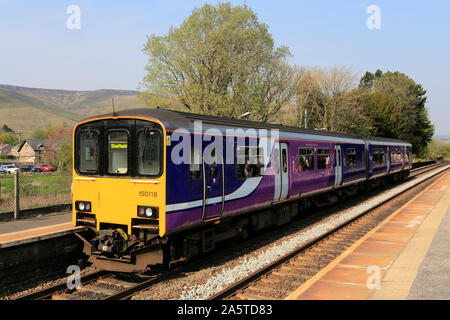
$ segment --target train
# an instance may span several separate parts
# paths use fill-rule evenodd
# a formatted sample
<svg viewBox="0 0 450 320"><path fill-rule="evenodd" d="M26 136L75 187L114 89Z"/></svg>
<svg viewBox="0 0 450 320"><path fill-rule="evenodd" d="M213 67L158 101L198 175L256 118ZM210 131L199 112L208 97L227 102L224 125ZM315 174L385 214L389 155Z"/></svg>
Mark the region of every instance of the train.
<svg viewBox="0 0 450 320"><path fill-rule="evenodd" d="M84 243L84 251L93 265L104 270L123 272L144 272L183 261L215 249L218 243L234 238L246 238L250 233L269 227L276 227L287 223L299 216L306 208L335 202L348 196L387 182L406 179L412 167L412 144L401 140L376 137L368 137L244 120L218 117L157 108L125 110L88 118L76 124L73 131L73 225L90 231L76 234Z"/></svg>

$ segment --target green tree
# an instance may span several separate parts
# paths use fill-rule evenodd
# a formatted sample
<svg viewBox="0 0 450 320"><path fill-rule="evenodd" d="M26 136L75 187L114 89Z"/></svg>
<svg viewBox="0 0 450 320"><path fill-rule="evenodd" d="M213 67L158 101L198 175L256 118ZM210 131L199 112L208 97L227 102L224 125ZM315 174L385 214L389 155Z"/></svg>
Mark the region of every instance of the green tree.
<svg viewBox="0 0 450 320"><path fill-rule="evenodd" d="M70 172L72 169L72 143L68 143L64 142L59 145L59 149L57 155L58 169L64 172Z"/></svg>
<svg viewBox="0 0 450 320"><path fill-rule="evenodd" d="M266 24L259 22L255 13L245 5L232 7L230 3L220 3L215 6L207 4L195 10L178 28L172 26L166 36L151 35L147 37L147 42L143 50L149 57L146 69L147 73L141 85L144 89L143 96L149 105L186 109L191 112L236 118L247 112L251 113L250 118L266 122L279 111L282 105L290 101L294 93L296 73L285 61L291 54L286 46L275 48L273 39Z"/></svg>
<svg viewBox="0 0 450 320"><path fill-rule="evenodd" d="M38 139L47 140L52 134L55 129L55 127L48 127L50 128L42 129L37 129L32 132L32 138L34 139Z"/></svg>
<svg viewBox="0 0 450 320"><path fill-rule="evenodd" d="M379 133L387 137L402 139L409 142L413 145L413 152L419 156L424 156L427 152L427 145L431 141L434 131L433 125L429 119L427 109L425 105L427 99L426 92L421 85L416 83L404 74L399 72L387 72L383 74L380 70L378 70L371 78L370 73L366 73L360 83L360 87L367 90L366 94L380 93L377 95L373 95L369 98L362 99L372 116L372 121L376 127L374 133ZM375 104L380 109L378 110L374 109ZM380 101L374 101L380 98Z"/></svg>
<svg viewBox="0 0 450 320"><path fill-rule="evenodd" d="M18 137L14 134L6 133L2 133L4 134L0 134L0 144L9 144L14 146L15 145L19 143L19 141Z"/></svg>

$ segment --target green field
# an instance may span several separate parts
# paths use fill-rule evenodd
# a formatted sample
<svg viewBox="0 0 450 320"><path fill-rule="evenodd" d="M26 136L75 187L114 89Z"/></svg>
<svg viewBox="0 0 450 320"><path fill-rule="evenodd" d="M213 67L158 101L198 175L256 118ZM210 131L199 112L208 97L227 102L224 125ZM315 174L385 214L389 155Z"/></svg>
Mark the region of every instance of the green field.
<svg viewBox="0 0 450 320"><path fill-rule="evenodd" d="M26 209L42 207L59 204L67 203L71 203L71 187L72 175L63 175L59 173L21 173L19 177L20 203L21 209ZM0 178L1 187L0 200L0 212L6 212L14 210L14 175L1 175Z"/></svg>

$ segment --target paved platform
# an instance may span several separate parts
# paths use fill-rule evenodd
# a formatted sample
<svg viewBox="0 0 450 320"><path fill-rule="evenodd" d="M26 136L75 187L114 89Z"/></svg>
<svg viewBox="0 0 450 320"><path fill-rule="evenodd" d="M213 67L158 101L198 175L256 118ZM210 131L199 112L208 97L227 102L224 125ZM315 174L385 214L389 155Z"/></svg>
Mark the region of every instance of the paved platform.
<svg viewBox="0 0 450 320"><path fill-rule="evenodd" d="M72 217L72 212L65 212L63 213L57 213L30 218L0 223L0 248L4 248L22 244L61 236L72 233L76 230L80 230L85 228L74 228L71 221Z"/></svg>
<svg viewBox="0 0 450 320"><path fill-rule="evenodd" d="M450 173L447 173L425 189L403 206L394 212L378 226L358 241L314 277L305 283L286 298L290 300L313 299L317 300L332 299L348 300L385 299L393 300L404 299L450 299Z"/></svg>

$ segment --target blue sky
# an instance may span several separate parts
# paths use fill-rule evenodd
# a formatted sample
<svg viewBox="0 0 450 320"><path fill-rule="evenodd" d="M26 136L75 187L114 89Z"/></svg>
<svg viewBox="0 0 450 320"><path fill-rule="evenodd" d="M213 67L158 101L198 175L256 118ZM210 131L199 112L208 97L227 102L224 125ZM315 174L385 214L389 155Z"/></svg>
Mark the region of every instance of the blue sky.
<svg viewBox="0 0 450 320"><path fill-rule="evenodd" d="M171 26L178 26L191 12L194 8L202 6L206 1L183 0L113 1L99 0L88 1L74 0L68 1L0 0L0 83L34 87L77 90L112 89L136 89L145 74L146 56L141 52L148 34L165 34ZM444 0L426 1L378 1L374 0L308 1L286 1L246 0L247 5L255 11L261 21L267 24L276 44L289 46L292 54L291 63L307 67L348 65L352 67L354 72L362 75L367 70L373 72L377 69L403 72L427 89L428 106L437 134L450 134L450 80L450 1ZM381 30L369 30L365 24L370 15L365 12L369 5L377 5L381 11ZM65 24L70 15L65 12L69 5L78 5L81 11L81 29L69 30ZM245 1L231 1L235 4L241 4ZM213 5L217 1L207 1Z"/></svg>

